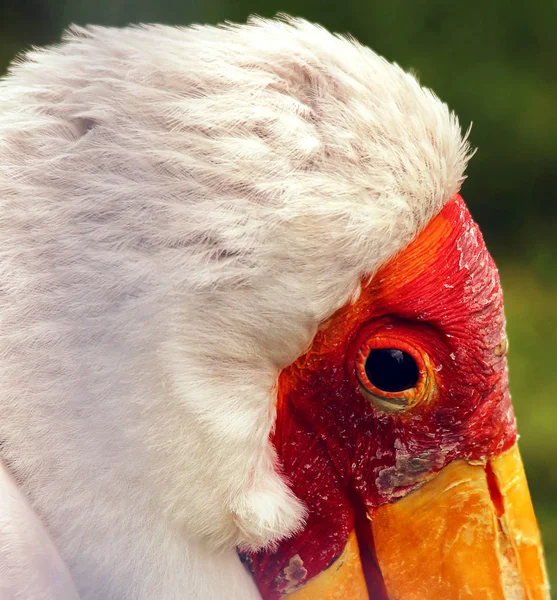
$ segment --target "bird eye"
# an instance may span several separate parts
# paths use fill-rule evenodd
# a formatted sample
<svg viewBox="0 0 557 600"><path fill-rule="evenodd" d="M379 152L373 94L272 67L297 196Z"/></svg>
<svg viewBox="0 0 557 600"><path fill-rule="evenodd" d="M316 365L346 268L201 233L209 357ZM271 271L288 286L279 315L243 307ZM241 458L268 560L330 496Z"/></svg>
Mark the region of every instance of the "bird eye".
<svg viewBox="0 0 557 600"><path fill-rule="evenodd" d="M380 336L367 340L359 350L356 361L356 373L362 395L378 410L385 412L397 412L406 411L424 401L430 400L435 396L436 390L434 371L429 358L426 353L401 339Z"/></svg>
<svg viewBox="0 0 557 600"><path fill-rule="evenodd" d="M394 348L381 348L370 351L365 362L365 372L370 382L379 390L387 392L400 392L415 387L419 379L419 370L415 360L410 354L402 350Z"/></svg>

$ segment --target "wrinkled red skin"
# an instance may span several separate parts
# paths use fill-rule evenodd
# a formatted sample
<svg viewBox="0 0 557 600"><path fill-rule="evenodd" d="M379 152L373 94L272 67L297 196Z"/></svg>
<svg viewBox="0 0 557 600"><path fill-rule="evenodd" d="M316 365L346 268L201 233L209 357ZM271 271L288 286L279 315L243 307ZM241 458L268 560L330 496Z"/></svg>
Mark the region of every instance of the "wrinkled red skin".
<svg viewBox="0 0 557 600"><path fill-rule="evenodd" d="M318 332L309 351L281 373L278 388L277 417L273 441L292 489L307 506L310 515L302 533L281 543L275 552L254 554L249 561L263 598L273 600L282 596L288 584L283 572L292 557L299 554L306 572L304 582L325 569L343 550L349 533L354 529L355 505L375 507L404 496L456 458L479 459L500 454L516 441L516 427L508 390L505 350L505 324L502 295L497 270L462 199L457 195L406 249L397 255L364 286L357 301L340 309ZM355 367L357 353L364 342L377 336L395 337L416 345L429 357L437 392L404 413L392 414L379 411L361 394Z"/></svg>

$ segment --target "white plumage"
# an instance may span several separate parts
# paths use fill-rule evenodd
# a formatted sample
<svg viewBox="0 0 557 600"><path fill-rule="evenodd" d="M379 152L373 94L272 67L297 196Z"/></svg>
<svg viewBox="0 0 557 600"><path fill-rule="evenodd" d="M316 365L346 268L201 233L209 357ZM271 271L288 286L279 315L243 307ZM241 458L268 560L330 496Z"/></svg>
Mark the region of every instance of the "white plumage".
<svg viewBox="0 0 557 600"><path fill-rule="evenodd" d="M72 28L60 46L29 52L0 84L0 317L1 455L54 540L84 600L201 599L242 600L259 597L233 549L263 547L299 528L305 511L282 480L268 436L273 425L276 375L306 349L320 323L357 293L360 280L405 246L460 187L468 152L456 119L432 93L421 88L414 78L362 46L301 20L272 21L255 19L242 26L177 28L154 26L120 29ZM0 561L8 560L11 546L0 537Z"/></svg>

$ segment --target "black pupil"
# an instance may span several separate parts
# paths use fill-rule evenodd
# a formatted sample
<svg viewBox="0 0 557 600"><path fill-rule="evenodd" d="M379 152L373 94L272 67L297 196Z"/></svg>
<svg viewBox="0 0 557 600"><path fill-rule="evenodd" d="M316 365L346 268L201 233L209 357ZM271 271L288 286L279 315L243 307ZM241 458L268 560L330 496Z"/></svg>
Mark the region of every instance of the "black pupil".
<svg viewBox="0 0 557 600"><path fill-rule="evenodd" d="M417 384L419 377L419 371L415 361L410 354L398 349L390 348L379 349L371 350L365 364L365 372L370 382L377 388L386 392L398 392L413 388Z"/></svg>

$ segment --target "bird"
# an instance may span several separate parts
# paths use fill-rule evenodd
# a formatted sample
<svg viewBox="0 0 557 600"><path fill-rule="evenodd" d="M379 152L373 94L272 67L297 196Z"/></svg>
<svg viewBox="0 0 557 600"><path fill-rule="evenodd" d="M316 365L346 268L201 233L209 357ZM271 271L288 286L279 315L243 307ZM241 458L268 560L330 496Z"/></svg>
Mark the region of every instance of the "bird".
<svg viewBox="0 0 557 600"><path fill-rule="evenodd" d="M503 301L497 269L460 194L471 149L455 115L413 76L354 40L298 18L282 17L215 26L71 26L59 45L31 49L14 62L0 84L0 413L0 585L6 598L109 600L200 600L504 598L549 599L541 543L517 447L516 424L508 389Z"/></svg>

